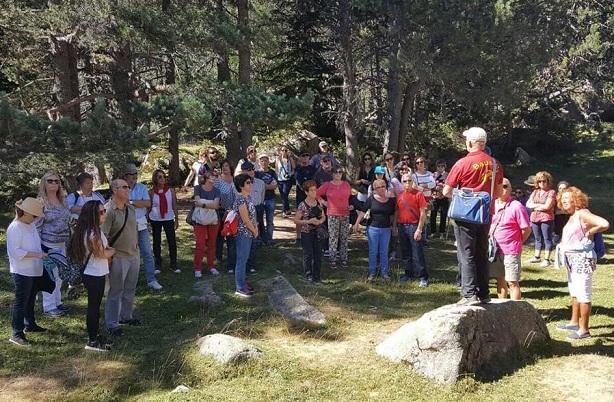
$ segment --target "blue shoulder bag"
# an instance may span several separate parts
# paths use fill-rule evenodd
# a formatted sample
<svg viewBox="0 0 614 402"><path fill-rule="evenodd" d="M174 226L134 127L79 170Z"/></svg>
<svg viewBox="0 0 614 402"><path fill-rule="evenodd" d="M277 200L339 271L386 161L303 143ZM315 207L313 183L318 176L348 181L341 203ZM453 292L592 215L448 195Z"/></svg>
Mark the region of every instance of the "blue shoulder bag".
<svg viewBox="0 0 614 402"><path fill-rule="evenodd" d="M453 194L448 213L448 217L457 221L475 224L488 224L490 221L490 206L492 201L491 194L494 194L495 178L496 180L497 162L493 157L493 169L491 181L491 189L490 193L482 191L477 192L472 189L468 188L453 189Z"/></svg>

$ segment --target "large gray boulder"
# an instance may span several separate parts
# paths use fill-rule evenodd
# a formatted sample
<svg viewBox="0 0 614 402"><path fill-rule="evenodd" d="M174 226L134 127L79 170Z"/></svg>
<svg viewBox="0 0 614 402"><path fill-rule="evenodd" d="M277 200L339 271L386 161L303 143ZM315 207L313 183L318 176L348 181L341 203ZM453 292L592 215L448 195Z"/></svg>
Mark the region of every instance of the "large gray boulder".
<svg viewBox="0 0 614 402"><path fill-rule="evenodd" d="M211 282L203 280L197 282L194 286L194 290L199 294L195 296L191 296L188 300L188 302L201 304L204 307L214 307L223 304L221 297L214 292L213 287Z"/></svg>
<svg viewBox="0 0 614 402"><path fill-rule="evenodd" d="M408 363L417 371L429 378L442 383L454 383L464 375L475 373L498 357L513 359L519 356L522 350L537 342L549 340L549 334L544 321L532 305L523 301L494 300L490 303L473 306L447 305L425 314L417 320L404 325L382 342L376 349L377 353L393 361Z"/></svg>
<svg viewBox="0 0 614 402"><path fill-rule="evenodd" d="M277 311L290 321L293 325L302 326L310 328L320 328L326 325L325 315L305 301L305 300L283 276L280 275L275 277L261 281L261 285L269 292L268 297L270 305Z"/></svg>
<svg viewBox="0 0 614 402"><path fill-rule="evenodd" d="M201 355L212 357L223 364L231 364L245 362L254 359L259 359L263 353L257 348L238 338L223 334L213 334L200 338L197 342L199 349Z"/></svg>

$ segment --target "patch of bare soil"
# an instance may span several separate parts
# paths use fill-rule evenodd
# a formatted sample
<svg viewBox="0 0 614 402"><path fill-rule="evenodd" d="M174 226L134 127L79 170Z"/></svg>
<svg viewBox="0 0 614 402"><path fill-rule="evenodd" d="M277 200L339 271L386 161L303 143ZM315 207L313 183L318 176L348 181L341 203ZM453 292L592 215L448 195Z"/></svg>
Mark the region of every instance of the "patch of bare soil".
<svg viewBox="0 0 614 402"><path fill-rule="evenodd" d="M553 391L553 395L545 399L553 400L603 402L610 402L614 400L614 358L597 355L574 355L551 360L541 379L542 384Z"/></svg>

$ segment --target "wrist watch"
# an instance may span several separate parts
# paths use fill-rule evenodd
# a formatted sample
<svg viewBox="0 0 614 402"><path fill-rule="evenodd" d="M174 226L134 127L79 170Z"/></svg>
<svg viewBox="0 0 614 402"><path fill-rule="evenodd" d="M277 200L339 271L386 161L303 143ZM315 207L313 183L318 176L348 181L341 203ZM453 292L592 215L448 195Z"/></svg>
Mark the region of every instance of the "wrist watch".
<svg viewBox="0 0 614 402"><path fill-rule="evenodd" d="M130 205L134 205L134 201L132 200L130 200L129 203Z"/></svg>

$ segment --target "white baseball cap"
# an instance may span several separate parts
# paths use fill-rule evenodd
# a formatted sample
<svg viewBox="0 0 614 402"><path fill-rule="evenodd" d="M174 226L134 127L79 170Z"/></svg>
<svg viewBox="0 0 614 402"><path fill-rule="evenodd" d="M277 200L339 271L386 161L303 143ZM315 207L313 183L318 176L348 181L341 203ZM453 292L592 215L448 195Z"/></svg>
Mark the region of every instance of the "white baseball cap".
<svg viewBox="0 0 614 402"><path fill-rule="evenodd" d="M474 142L486 142L487 140L487 135L485 130L479 127L473 127L469 129L464 131L462 135L468 140Z"/></svg>

